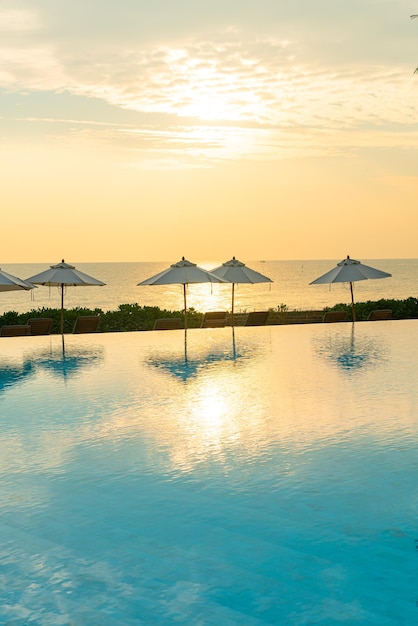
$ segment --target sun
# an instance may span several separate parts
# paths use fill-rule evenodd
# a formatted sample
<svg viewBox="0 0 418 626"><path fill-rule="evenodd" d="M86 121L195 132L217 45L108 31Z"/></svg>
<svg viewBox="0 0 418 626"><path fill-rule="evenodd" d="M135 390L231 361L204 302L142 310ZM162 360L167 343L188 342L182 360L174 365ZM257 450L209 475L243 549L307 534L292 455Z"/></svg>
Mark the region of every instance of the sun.
<svg viewBox="0 0 418 626"><path fill-rule="evenodd" d="M184 108L182 113L186 116L197 117L204 121L232 120L236 118L236 112L233 111L231 105L227 102L225 98L203 95L194 97L192 102Z"/></svg>

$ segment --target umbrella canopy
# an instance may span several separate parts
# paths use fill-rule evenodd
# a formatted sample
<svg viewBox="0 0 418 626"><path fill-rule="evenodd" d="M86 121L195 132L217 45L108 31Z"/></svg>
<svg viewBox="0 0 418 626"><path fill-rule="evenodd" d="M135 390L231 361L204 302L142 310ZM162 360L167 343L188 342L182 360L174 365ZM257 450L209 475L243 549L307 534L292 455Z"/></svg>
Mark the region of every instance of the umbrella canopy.
<svg viewBox="0 0 418 626"><path fill-rule="evenodd" d="M171 265L169 268L139 283L138 286L157 285L179 284L183 285L184 310L185 328L187 328L187 313L186 290L186 285L196 283L221 283L228 282L212 273L201 268L182 257L181 261Z"/></svg>
<svg viewBox="0 0 418 626"><path fill-rule="evenodd" d="M0 291L2 292L18 290L29 290L35 288L35 286L27 281L18 278L0 269Z"/></svg>
<svg viewBox="0 0 418 626"><path fill-rule="evenodd" d="M355 321L355 309L353 291L353 282L362 280L384 278L393 276L391 274L371 267L364 264L347 256L348 257L336 265L336 267L310 283L311 285L316 284L325 284L341 282L349 283L350 285L352 310L353 316L353 321Z"/></svg>
<svg viewBox="0 0 418 626"><path fill-rule="evenodd" d="M64 329L64 288L67 286L102 286L106 284L78 270L73 266L65 263L63 259L61 263L51 266L50 269L44 271L27 279L28 282L47 286L59 286L61 293L61 332L63 335Z"/></svg>
<svg viewBox="0 0 418 626"><path fill-rule="evenodd" d="M271 279L256 271L249 268L245 264L233 257L232 259L210 271L219 277L224 279L231 283L232 283L232 306L231 311L232 325L234 325L234 298L235 284L253 284L273 281Z"/></svg>

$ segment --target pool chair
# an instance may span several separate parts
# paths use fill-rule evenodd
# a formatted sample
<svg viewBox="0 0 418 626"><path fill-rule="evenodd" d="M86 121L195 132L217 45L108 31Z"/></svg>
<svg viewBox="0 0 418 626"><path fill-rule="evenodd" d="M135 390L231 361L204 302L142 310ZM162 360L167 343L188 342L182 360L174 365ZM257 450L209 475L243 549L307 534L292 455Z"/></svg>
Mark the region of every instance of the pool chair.
<svg viewBox="0 0 418 626"><path fill-rule="evenodd" d="M246 320L244 325L247 326L257 326L264 325L266 324L269 313L268 311L254 311L249 313Z"/></svg>
<svg viewBox="0 0 418 626"><path fill-rule="evenodd" d="M201 323L201 328L215 328L222 327L226 326L227 316L226 312L209 312L205 313Z"/></svg>
<svg viewBox="0 0 418 626"><path fill-rule="evenodd" d="M166 330L179 329L181 326L181 318L160 318L155 320L153 330Z"/></svg>
<svg viewBox="0 0 418 626"><path fill-rule="evenodd" d="M381 310L372 310L369 314L367 319L368 321L387 320L392 318L392 310L390 309L383 309Z"/></svg>
<svg viewBox="0 0 418 626"><path fill-rule="evenodd" d="M345 311L329 311L324 314L323 319L322 321L326 323L340 322L344 322L347 321L347 312Z"/></svg>
<svg viewBox="0 0 418 626"><path fill-rule="evenodd" d="M73 330L73 334L90 333L98 332L98 328L100 323L100 316L79 316L76 320Z"/></svg>
<svg viewBox="0 0 418 626"><path fill-rule="evenodd" d="M5 325L0 328L0 336L5 337L21 336L25 336L30 334L30 325Z"/></svg>
<svg viewBox="0 0 418 626"><path fill-rule="evenodd" d="M51 333L53 322L53 318L34 318L28 320L27 323L30 328L30 335L47 335Z"/></svg>

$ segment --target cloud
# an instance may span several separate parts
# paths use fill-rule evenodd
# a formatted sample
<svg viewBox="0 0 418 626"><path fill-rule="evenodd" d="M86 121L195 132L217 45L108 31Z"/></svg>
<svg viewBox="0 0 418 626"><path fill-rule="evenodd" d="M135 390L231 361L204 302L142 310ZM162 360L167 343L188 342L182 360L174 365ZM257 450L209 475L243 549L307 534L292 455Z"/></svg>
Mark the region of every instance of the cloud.
<svg viewBox="0 0 418 626"><path fill-rule="evenodd" d="M10 5L10 8L6 8L0 11L0 33L3 39L12 33L13 37L20 33L25 33L38 30L41 24L37 14L33 10L16 8Z"/></svg>
<svg viewBox="0 0 418 626"><path fill-rule="evenodd" d="M0 49L2 63L1 84L8 89L66 91L72 95L101 99L114 106L147 113L161 113L210 120L272 124L316 124L326 118L328 124L348 125L352 121L371 121L376 115L387 116L387 108L382 96L386 97L405 82L405 77L400 69L388 73L382 68L353 68L349 71L319 67L314 63L297 63L297 44L278 40L247 39L245 46L239 38L217 40L209 40L188 43L181 48L160 47L134 50L74 52L71 57L58 57L47 44L34 49L8 48ZM397 105L398 114L405 122L405 107L400 101Z"/></svg>
<svg viewBox="0 0 418 626"><path fill-rule="evenodd" d="M231 158L235 156L276 154L293 142L293 151L303 144L305 152L326 149L333 150L344 132L351 131L364 142L367 133L386 133L384 142L399 129L415 127L418 112L411 79L404 66L384 59L377 65L370 45L363 47L363 59L353 43L356 28L360 50L369 29L369 39L383 47L385 33L376 32L375 3L351 4L349 10L326 0L314 5L304 0L292 4L263 1L259 12L247 1L226 3L215 2L205 9L205 20L197 12L207 5L180 0L175 7L165 0L159 0L153 5L125 0L117 7L109 1L63 4L47 0L36 7L22 0L18 5L9 1L0 12L0 31L10 24L13 34L0 40L0 87L12 93L48 92L58 94L68 94L77 100L104 102L112 108L142 116L116 131L110 124L106 132L116 142L135 144L138 151L160 148L183 151L200 158ZM386 28L395 6L392 0L382 4L380 25ZM86 123L84 134L103 138L105 132ZM150 119L155 124L150 143ZM391 48L398 39L394 36L388 43ZM40 119L53 118L50 110ZM63 118L58 109L55 118Z"/></svg>

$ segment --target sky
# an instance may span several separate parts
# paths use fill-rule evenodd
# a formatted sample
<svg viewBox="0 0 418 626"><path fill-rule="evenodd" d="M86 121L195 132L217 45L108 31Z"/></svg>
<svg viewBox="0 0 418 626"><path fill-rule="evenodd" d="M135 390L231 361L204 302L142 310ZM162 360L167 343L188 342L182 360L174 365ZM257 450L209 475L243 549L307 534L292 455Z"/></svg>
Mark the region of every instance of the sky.
<svg viewBox="0 0 418 626"><path fill-rule="evenodd" d="M417 258L418 204L418 80L418 20L409 17L418 12L418 0L210 0L0 0L0 185L2 238L0 264L26 262L82 262L179 260L183 255L192 261L239 259L343 259L347 254L358 259Z"/></svg>

